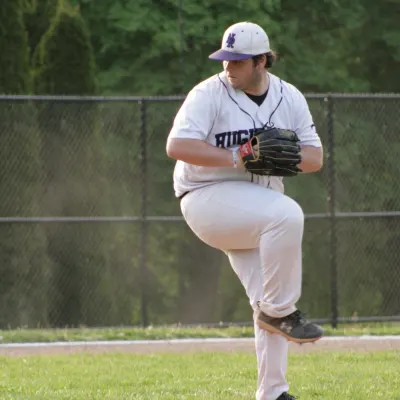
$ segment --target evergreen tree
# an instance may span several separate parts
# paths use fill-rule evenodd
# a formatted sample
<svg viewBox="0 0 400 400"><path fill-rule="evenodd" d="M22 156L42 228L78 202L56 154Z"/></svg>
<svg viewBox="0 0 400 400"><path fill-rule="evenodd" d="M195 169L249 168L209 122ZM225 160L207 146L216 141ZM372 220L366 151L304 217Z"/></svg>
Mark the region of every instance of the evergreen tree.
<svg viewBox="0 0 400 400"><path fill-rule="evenodd" d="M96 133L97 104L92 103L76 102L49 102L41 104L40 113L40 124L44 141L43 158L46 162L46 180L47 194L44 206L49 214L62 216L81 216L104 215L105 211L106 188L103 181L102 164L99 139ZM54 300L51 315L51 323L55 325L106 324L107 318L113 318L112 300L107 283L109 279L109 265L106 254L107 236L97 224L55 224L48 227L49 253L55 265L52 283ZM87 28L78 12L64 4L58 11L49 29L43 36L38 46L38 51L34 85L36 95L95 95L94 58Z"/></svg>
<svg viewBox="0 0 400 400"><path fill-rule="evenodd" d="M49 29L43 36L38 46L38 54L36 58L37 63L35 73L34 86L36 94L81 95L91 95L95 93L95 64L93 50L91 45L89 33L86 25L79 13L66 5L62 5L56 14Z"/></svg>
<svg viewBox="0 0 400 400"><path fill-rule="evenodd" d="M0 89L2 94L26 94L30 88L29 71L28 44L27 35L23 20L23 4L22 0L4 0L0 9L0 46L2 53L0 63Z"/></svg>
<svg viewBox="0 0 400 400"><path fill-rule="evenodd" d="M46 33L50 26L60 4L60 0L26 0L25 17L25 25L28 33L28 37L30 52L30 58L33 58L36 53L35 51L43 35Z"/></svg>
<svg viewBox="0 0 400 400"><path fill-rule="evenodd" d="M0 223L0 324L1 328L27 326L47 325L47 298L49 263L46 253L46 241L42 226L30 223ZM40 161L41 142L35 119L35 111L29 103L6 101L0 101L0 185L1 189L0 212L1 217L40 216L40 207L42 167ZM20 0L3 0L0 9L0 46L2 53L0 60L0 93L13 95L28 94L30 90L30 73L28 59L29 50L27 36L23 22L23 11L24 3Z"/></svg>

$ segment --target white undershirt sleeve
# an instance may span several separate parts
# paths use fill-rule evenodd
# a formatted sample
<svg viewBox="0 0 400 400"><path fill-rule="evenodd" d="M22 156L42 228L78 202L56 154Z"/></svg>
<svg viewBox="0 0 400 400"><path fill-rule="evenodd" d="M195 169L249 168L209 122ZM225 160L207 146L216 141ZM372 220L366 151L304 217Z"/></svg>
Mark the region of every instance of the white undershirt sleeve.
<svg viewBox="0 0 400 400"><path fill-rule="evenodd" d="M201 88L194 88L189 92L177 114L174 120L172 128L169 134L169 138L187 138L205 140L212 128L217 113L213 97Z"/></svg>
<svg viewBox="0 0 400 400"><path fill-rule="evenodd" d="M294 129L300 140L300 145L320 147L322 146L320 138L318 134L310 111L305 97L296 87L293 96L293 101Z"/></svg>

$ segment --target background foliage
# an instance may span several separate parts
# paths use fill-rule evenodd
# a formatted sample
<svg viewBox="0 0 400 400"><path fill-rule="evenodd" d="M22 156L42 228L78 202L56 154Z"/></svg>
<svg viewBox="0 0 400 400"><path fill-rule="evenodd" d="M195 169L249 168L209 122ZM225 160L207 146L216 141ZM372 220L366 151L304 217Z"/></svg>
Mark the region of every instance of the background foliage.
<svg viewBox="0 0 400 400"><path fill-rule="evenodd" d="M195 83L222 69L219 63L207 59L209 54L217 49L226 26L241 20L251 20L264 26L280 59L271 71L307 92L399 92L400 36L397 17L398 3L392 0L318 1L289 0L245 1L207 0L200 4L183 1L181 11L177 1L95 0L6 0L0 10L0 44L4 50L0 62L0 92L4 94L75 95L185 95ZM200 243L182 222L150 222L144 238L141 223L0 224L0 326L57 326L139 324L142 319L140 305L145 298L151 323L181 322L244 321L252 319L246 296L224 255ZM173 196L171 178L173 162L165 156L165 139L181 101L142 103L132 102L0 102L0 182L3 189L0 204L1 216L140 216L144 211L151 216L180 216L179 204ZM396 155L400 150L397 136L399 101L372 100L356 102L342 98L333 104L337 199L338 212L400 210ZM338 224L339 306L341 315L391 315L399 313L400 274L393 274L400 238L391 219L383 220L343 220ZM305 223L303 305L312 317L328 317L330 312L329 253L329 221L309 220ZM299 201L307 213L327 213L328 180L326 167L321 172L287 181L287 193ZM308 101L324 144L328 140L328 103L321 98ZM147 269L143 271L140 253L145 239L148 245Z"/></svg>
<svg viewBox="0 0 400 400"><path fill-rule="evenodd" d="M350 2L345 0L325 1L285 0L249 1L207 0L203 2L182 1L182 13L178 9L179 2L175 0L155 1L139 0L104 1L80 0L80 8L91 30L98 68L98 77L101 90L107 93L125 93L142 95L186 93L194 83L221 69L220 64L207 58L209 54L218 48L224 31L230 24L244 20L255 22L264 27L270 37L271 45L281 56L273 72L307 92L355 92L359 91L384 92L400 92L400 82L397 76L400 59L400 34L398 28L399 3L394 0L384 0L377 2L370 0L357 0Z"/></svg>

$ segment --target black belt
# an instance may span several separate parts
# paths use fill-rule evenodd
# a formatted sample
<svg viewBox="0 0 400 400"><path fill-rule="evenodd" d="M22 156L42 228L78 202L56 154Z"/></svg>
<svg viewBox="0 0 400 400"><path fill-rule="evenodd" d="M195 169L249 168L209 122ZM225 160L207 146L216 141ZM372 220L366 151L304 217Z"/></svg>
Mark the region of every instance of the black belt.
<svg viewBox="0 0 400 400"><path fill-rule="evenodd" d="M185 196L190 192L188 191L182 194L182 195L177 198L180 200L182 200L184 196Z"/></svg>

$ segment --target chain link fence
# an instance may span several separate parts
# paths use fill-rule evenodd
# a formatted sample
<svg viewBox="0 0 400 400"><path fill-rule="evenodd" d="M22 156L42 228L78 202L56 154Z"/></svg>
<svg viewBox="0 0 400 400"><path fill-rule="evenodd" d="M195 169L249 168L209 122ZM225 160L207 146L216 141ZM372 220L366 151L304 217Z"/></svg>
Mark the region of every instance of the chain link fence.
<svg viewBox="0 0 400 400"><path fill-rule="evenodd" d="M57 97L1 96L0 101L0 184L0 328L33 327L123 326L179 323L186 324L251 323L252 313L245 293L223 254L202 244L189 230L181 217L179 205L172 192L172 174L174 162L165 155L166 138L183 97L84 97ZM325 149L325 164L320 172L286 180L286 192L301 204L305 212L303 295L299 304L314 320L331 322L334 327L341 320L400 320L400 233L399 227L400 193L397 158L400 153L399 124L400 95L308 94L307 98Z"/></svg>

